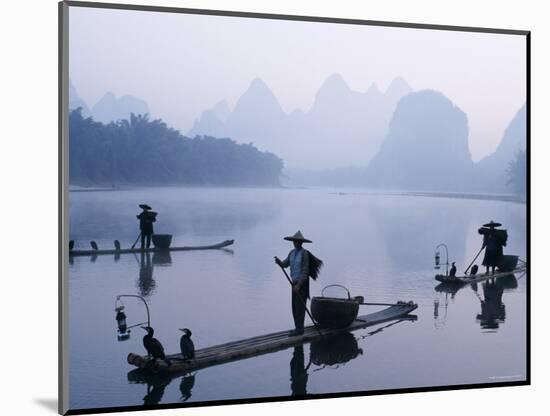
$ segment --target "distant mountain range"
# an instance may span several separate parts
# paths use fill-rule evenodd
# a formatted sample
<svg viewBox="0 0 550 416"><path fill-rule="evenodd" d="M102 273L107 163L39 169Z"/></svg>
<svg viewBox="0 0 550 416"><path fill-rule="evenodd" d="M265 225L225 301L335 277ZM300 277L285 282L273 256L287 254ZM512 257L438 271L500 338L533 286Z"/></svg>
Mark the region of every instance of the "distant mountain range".
<svg viewBox="0 0 550 416"><path fill-rule="evenodd" d="M468 121L465 113L439 91L427 90L413 92L411 87L401 78L394 79L386 91L382 92L374 84L365 92L353 91L339 74L332 74L321 86L310 109L305 112L298 110L286 114L267 84L257 77L237 101L233 110L224 99L202 114L187 134L191 137L197 136L228 137L240 143L253 143L258 149L271 152L282 158L285 164L284 183L291 185L367 186L387 189L508 193L513 191L507 184L507 172L518 151L526 149L526 106L522 106L508 126L495 152L477 163L472 161L468 145ZM149 113L147 102L129 95L118 98L109 92L90 109L69 82L69 105L71 109L82 107L82 115L105 123L114 120L129 118L130 113L139 114Z"/></svg>
<svg viewBox="0 0 550 416"><path fill-rule="evenodd" d="M520 109L508 127L501 142L494 153L477 163L473 163L468 148L468 124L466 114L441 93L429 89L409 94L400 100L392 118L387 136L379 151L369 164L365 176L365 185L389 189L447 191L471 191L497 193L508 193L512 191L507 185L507 169L518 151L526 149L526 112L525 105Z"/></svg>
<svg viewBox="0 0 550 416"><path fill-rule="evenodd" d="M501 179L506 176L511 161L515 158L518 151L526 149L526 131L527 127L526 108L524 104L516 114L506 129L502 139L495 152L481 160L476 164L474 173L476 178L483 178L482 184L484 189L494 189L499 192L504 192L509 191L509 187Z"/></svg>
<svg viewBox="0 0 550 416"><path fill-rule="evenodd" d="M91 117L90 109L84 101L78 94L71 80L69 78L69 110L73 110L78 108L82 108L82 115L86 117Z"/></svg>
<svg viewBox="0 0 550 416"><path fill-rule="evenodd" d="M470 180L464 175L471 172L473 165L468 147L468 126L466 114L441 93L429 90L410 94L400 100L390 123L388 134L378 153L372 160L367 169L367 181L369 185L385 188L414 189L422 189L427 185L432 190L458 190Z"/></svg>
<svg viewBox="0 0 550 416"><path fill-rule="evenodd" d="M353 91L339 74L334 74L327 78L318 91L312 106L307 112L296 110L288 114L284 112L277 99L265 82L258 78L252 81L249 87L238 100L233 110L229 109L227 102L222 101L213 108L205 111L187 134L190 136L205 135L217 137L229 137L242 143L251 142L260 149L270 151L285 159L285 166L292 168L336 168L354 166L364 166L376 153L387 131L388 124L396 105L400 98L410 93L413 89L401 78L396 78L385 92L381 92L374 83L366 92Z"/></svg>
<svg viewBox="0 0 550 416"><path fill-rule="evenodd" d="M129 119L132 112L136 115L141 115L149 113L149 108L147 102L131 95L124 95L118 98L112 93L108 92L90 109L86 103L78 94L71 80L69 80L69 110L73 110L81 107L83 117L91 117L96 121L107 123L111 121L116 121L122 119Z"/></svg>

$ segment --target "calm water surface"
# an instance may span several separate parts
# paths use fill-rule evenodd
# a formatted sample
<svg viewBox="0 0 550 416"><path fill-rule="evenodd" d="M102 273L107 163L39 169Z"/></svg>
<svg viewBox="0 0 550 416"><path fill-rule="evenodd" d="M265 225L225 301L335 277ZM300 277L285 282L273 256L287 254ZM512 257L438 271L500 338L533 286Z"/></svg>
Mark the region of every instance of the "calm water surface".
<svg viewBox="0 0 550 416"><path fill-rule="evenodd" d="M89 248L88 241L95 240L101 248L111 248L115 238L126 248L137 238L137 204L147 202L159 213L155 232L174 234L173 246L209 244L232 238L236 241L231 251L172 252L169 256L139 255L76 257L69 267L70 319L70 403L72 409L278 396L524 380L526 376L526 278L518 275L497 284L479 284L452 291L437 285L434 279L433 258L436 244L446 242L451 258L462 272L480 248L481 240L476 228L491 219L503 223L510 235L505 252L526 257L526 205L507 202L390 195L342 194L326 189L198 189L168 188L109 192L79 192L70 194L70 238L77 241L76 248ZM317 296L325 285L337 283L347 286L354 295L364 295L367 302L416 301L418 319L359 330L331 342L317 343L205 369L177 378L145 377L125 362L128 352L143 353L142 328L133 329L129 340L117 342L114 306L117 294L138 294L146 297L151 310L152 326L168 353L178 352L181 327L191 327L196 348L292 328L289 285L273 261L273 255L286 256L292 245L281 238L299 229L315 242L307 247L326 262L319 281L312 283L312 294ZM145 310L139 302L124 300L130 325L145 320ZM382 308L363 306L362 315Z"/></svg>

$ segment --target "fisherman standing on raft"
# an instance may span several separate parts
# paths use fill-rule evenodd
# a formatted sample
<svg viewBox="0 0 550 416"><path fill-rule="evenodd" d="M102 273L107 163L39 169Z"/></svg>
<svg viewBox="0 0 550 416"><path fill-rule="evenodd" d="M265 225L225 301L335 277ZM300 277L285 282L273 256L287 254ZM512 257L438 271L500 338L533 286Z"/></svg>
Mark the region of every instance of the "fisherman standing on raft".
<svg viewBox="0 0 550 416"><path fill-rule="evenodd" d="M491 221L478 229L478 233L483 236L483 244L482 248L485 248L484 258L482 263L486 268L486 273L489 274L489 268L493 269L491 274L495 274L495 268L500 265L503 257L503 246L505 246L507 241L507 230L497 230L496 227L499 227L503 224Z"/></svg>
<svg viewBox="0 0 550 416"><path fill-rule="evenodd" d="M297 231L293 236L284 237L285 240L293 242L294 246L285 260L280 260L276 255L274 258L276 264L283 268L290 267L290 274L292 281L292 312L295 325L295 330L291 332L291 335L299 335L304 333L304 323L307 299L309 298L309 277L316 279L323 263L311 253L302 247L303 243L312 243L311 240L304 238L301 231Z"/></svg>
<svg viewBox="0 0 550 416"><path fill-rule="evenodd" d="M153 224L156 220L157 213L151 211L152 208L146 204L140 204L139 206L143 211L136 216L139 220L140 231L141 245L141 250L144 250L144 248L150 248L151 242L151 238L154 232L153 228Z"/></svg>

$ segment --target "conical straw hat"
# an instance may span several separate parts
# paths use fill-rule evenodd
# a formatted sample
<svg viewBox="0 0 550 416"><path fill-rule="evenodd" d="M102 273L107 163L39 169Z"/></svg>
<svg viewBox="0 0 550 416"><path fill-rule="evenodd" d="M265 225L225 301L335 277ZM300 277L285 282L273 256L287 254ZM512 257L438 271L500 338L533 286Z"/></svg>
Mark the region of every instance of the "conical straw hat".
<svg viewBox="0 0 550 416"><path fill-rule="evenodd" d="M308 239L304 238L304 237L299 229L293 236L289 236L283 238L286 240L289 241L300 241L306 243L312 243L312 241Z"/></svg>
<svg viewBox="0 0 550 416"><path fill-rule="evenodd" d="M483 227L487 227L492 228L499 227L503 224L496 222L495 223L492 219L489 223L483 225Z"/></svg>

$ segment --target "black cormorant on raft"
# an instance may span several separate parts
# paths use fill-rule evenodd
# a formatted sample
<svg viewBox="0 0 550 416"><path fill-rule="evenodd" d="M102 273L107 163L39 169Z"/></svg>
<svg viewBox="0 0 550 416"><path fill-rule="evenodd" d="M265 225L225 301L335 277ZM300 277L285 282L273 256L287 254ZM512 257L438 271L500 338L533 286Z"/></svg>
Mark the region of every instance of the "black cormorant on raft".
<svg viewBox="0 0 550 416"><path fill-rule="evenodd" d="M226 240L217 244L202 246L190 246L172 247L164 249L156 248L148 248L144 249L136 248L117 249L89 250L73 250L69 252L69 256L85 256L108 255L135 253L149 253L162 252L162 253L174 251L206 250L219 249L227 247L233 244L235 240Z"/></svg>
<svg viewBox="0 0 550 416"><path fill-rule="evenodd" d="M143 344L147 352L152 358L151 363L149 364L153 365L157 363L157 359L162 359L169 368L172 363L165 356L164 348L158 339L153 337L154 333L154 329L148 326L146 327L141 327L148 332L143 338Z"/></svg>
<svg viewBox="0 0 550 416"><path fill-rule="evenodd" d="M193 359L185 360L180 353L166 356L171 363L170 367L161 361L152 361L148 358L131 352L127 358L128 363L142 369L156 373L163 372L171 373L186 372L273 352L345 332L356 330L386 322L401 319L407 319L407 315L416 309L417 305L412 302L398 302L397 304L377 312L357 317L349 326L341 328L325 329L320 330L313 325L305 327L303 334L289 336L289 331L282 331L231 342L197 350Z"/></svg>
<svg viewBox="0 0 550 416"><path fill-rule="evenodd" d="M183 334L180 339L180 347L181 355L182 359L190 359L194 358L195 354L195 349L193 341L191 339L192 332L189 329L185 328L179 330L183 332Z"/></svg>

